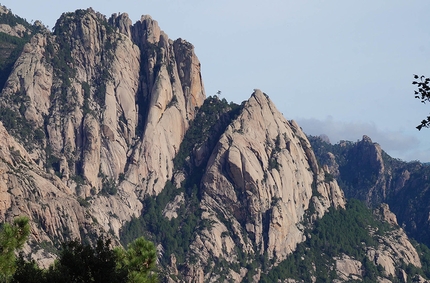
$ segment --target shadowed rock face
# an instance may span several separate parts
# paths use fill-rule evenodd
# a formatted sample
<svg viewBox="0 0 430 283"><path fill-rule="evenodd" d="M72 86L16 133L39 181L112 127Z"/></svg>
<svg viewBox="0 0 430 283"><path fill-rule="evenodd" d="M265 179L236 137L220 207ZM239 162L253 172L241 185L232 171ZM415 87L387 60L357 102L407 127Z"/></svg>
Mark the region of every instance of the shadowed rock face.
<svg viewBox="0 0 430 283"><path fill-rule="evenodd" d="M395 215L400 226L404 228L408 235L419 241L429 245L429 232L430 222L428 217L430 210L429 202L430 196L430 184L429 179L430 167L417 161L411 162L405 162L391 157L382 150L379 144L375 143L365 135L362 140L357 142L343 142L333 145L321 142L319 138L311 137L312 144L320 162L328 167L336 178L344 191L347 198L356 198L364 201L370 206L378 206L382 203L387 203Z"/></svg>

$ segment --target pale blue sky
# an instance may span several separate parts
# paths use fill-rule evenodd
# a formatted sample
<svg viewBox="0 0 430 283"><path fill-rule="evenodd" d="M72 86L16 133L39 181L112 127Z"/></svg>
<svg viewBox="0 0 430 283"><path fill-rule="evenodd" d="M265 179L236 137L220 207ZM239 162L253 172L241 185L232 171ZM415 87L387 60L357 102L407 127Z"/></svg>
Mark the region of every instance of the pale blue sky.
<svg viewBox="0 0 430 283"><path fill-rule="evenodd" d="M255 87L267 93L287 119L296 119L306 133L315 135L327 134L333 143L343 139L355 141L364 135L368 135L393 157L409 160L430 161L430 128L418 132L414 127L430 113L430 105L423 105L413 97L412 79L414 73L430 75L430 0L412 1L369 1L305 1L273 0L266 1L244 0L233 1L221 0L214 1L194 0L113 1L109 0L63 1L40 0L36 1L20 0L1 1L2 4L29 21L38 19L51 28L62 13L90 7L109 17L112 13L127 12L134 23L144 14L150 14L171 39L183 38L192 43L202 64L202 71L207 95L212 95L221 89L223 98L239 103L249 97Z"/></svg>

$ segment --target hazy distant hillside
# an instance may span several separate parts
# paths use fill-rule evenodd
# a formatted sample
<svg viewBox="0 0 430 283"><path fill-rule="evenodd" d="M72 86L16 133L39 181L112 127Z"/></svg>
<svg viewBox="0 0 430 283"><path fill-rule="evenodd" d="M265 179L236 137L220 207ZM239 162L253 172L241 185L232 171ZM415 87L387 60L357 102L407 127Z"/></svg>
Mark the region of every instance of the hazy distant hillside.
<svg viewBox="0 0 430 283"><path fill-rule="evenodd" d="M347 198L356 198L365 201L368 205L376 206L383 202L389 204L390 208L396 215L400 226L404 228L408 234L417 240L430 246L430 229L428 216L430 212L430 166L417 162L405 162L391 157L384 152L378 144L372 142L367 136L361 142L343 142L333 145L323 141L317 137L309 137L310 142L321 165L327 165L330 169L331 174L337 179Z"/></svg>

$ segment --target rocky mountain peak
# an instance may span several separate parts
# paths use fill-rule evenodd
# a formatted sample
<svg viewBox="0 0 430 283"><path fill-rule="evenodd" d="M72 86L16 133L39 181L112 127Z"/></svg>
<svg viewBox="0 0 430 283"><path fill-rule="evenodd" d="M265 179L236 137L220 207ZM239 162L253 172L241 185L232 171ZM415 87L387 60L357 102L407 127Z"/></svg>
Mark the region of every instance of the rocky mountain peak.
<svg viewBox="0 0 430 283"><path fill-rule="evenodd" d="M371 183L363 184L369 188L365 197L367 203L376 203L383 202L387 195L386 179L383 173L386 171L383 156L383 152L379 144L372 142L369 136L364 135L361 141L357 142L355 146L350 149L348 153L348 163L342 166L341 170L352 170L354 173L348 176L348 182L350 181L360 183L365 181L360 177L361 175L372 176L372 180Z"/></svg>
<svg viewBox="0 0 430 283"><path fill-rule="evenodd" d="M134 29L133 37L135 38L137 44L141 43L143 39L145 43L155 44L161 41L167 41L167 36L161 30L159 26L157 21L153 20L151 16L147 15L142 15L140 21L136 22Z"/></svg>
<svg viewBox="0 0 430 283"><path fill-rule="evenodd" d="M370 137L366 135L363 135L362 140L363 143L369 143L373 144L373 143Z"/></svg>
<svg viewBox="0 0 430 283"><path fill-rule="evenodd" d="M195 253L200 249L204 249L204 254L227 259L233 262L238 260L239 255L232 247L233 243L246 254L267 254L268 258L277 261L282 260L295 249L296 245L304 240L302 221L306 219L311 220L322 216L330 206L343 207L345 202L342 192L334 180L324 180L324 171L318 165L305 135L294 121L287 121L276 108L272 101L261 90L255 90L248 101L244 102L240 113L226 129L211 154L201 183L204 191L201 205L204 212L202 217L213 224L211 228L207 228L194 244ZM315 208L315 214L304 216L309 207Z"/></svg>
<svg viewBox="0 0 430 283"><path fill-rule="evenodd" d="M266 94L257 89L240 105L215 97L206 98L198 60L192 44L182 39L171 40L150 16L143 16L134 25L126 13L113 14L109 19L91 8L63 14L52 31L38 29L23 47L0 95L0 193L0 220L9 220L19 215L28 215L32 224L32 237L26 251L39 262L55 256L43 252L40 243L49 248L58 247L59 243L72 239L84 239L92 242L101 235L109 235L117 245L130 233L134 224L147 229L142 232L156 242L160 257L169 259L164 271L188 282L211 282L227 280L255 282L286 259L303 243L310 239L311 227L325 215L346 208L345 197L336 180L347 166L379 173L376 186L370 186L369 199L381 195L380 186L387 180L379 177L385 169L383 150L366 135L350 153L355 165L337 164L334 152L327 155L330 162L321 166L307 137L296 122L286 120ZM385 266L388 275L395 275L400 262L395 256L409 258L404 263L421 266L418 255L401 230L378 238L382 244L366 250L368 259ZM344 276L362 276L361 263L348 255L340 255L336 263ZM381 219L395 225L396 218L385 205L380 207ZM353 181L361 179L361 172L349 176ZM409 171L403 171L403 183L411 177ZM178 233L186 245L177 248ZM403 238L399 245L392 244L396 238ZM386 246L392 246L390 252L386 252Z"/></svg>
<svg viewBox="0 0 430 283"><path fill-rule="evenodd" d="M113 26L117 28L119 32L124 34L131 38L132 36L131 32L132 22L127 13L120 13L116 14L115 12L109 19L109 23Z"/></svg>
<svg viewBox="0 0 430 283"><path fill-rule="evenodd" d="M200 72L200 64L191 45L182 40L172 42L159 28L157 22L146 15L132 27L126 13L114 16L108 21L105 16L90 8L62 15L55 25L53 33L38 33L25 46L0 96L4 126L21 141L33 160L49 173L58 175L75 197L86 199L95 206L100 205L107 208L90 212L105 229L118 233L121 223L140 211L142 206L140 202L147 194L158 194L162 189L166 181L172 177L173 161L196 110L204 102L205 94ZM16 127L17 122L21 123L21 128Z"/></svg>
<svg viewBox="0 0 430 283"><path fill-rule="evenodd" d="M429 223L428 219L429 209L427 204L428 194L430 186L428 177L430 171L430 167L417 161L407 162L391 157L381 149L379 145L366 138L357 142L343 142L333 145L321 144L319 139L313 138L313 146L321 163L326 165L335 171L337 170L336 176L347 197L359 199L367 203L371 207L378 207L383 203L387 203L395 215L400 226L417 240L429 244Z"/></svg>

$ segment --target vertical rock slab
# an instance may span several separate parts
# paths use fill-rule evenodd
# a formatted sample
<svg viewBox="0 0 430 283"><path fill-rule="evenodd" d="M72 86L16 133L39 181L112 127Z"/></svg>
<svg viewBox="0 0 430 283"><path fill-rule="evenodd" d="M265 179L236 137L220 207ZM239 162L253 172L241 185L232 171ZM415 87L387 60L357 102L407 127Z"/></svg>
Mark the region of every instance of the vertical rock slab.
<svg viewBox="0 0 430 283"><path fill-rule="evenodd" d="M181 40L174 41L169 40L166 34L159 29L158 23L147 16L142 16L141 20L134 25L132 31L134 40L145 52L141 62L143 70L142 93L142 99L146 102L145 106L147 113L145 119L143 136L132 156L134 162L130 163L126 178L131 182L125 185L134 186L141 191L140 195L151 194L158 194L163 188L166 181L172 178L173 170L173 159L176 155L189 124L195 115L195 109L201 106L205 98L205 94L200 72L200 64L194 52L194 47L188 42Z"/></svg>

